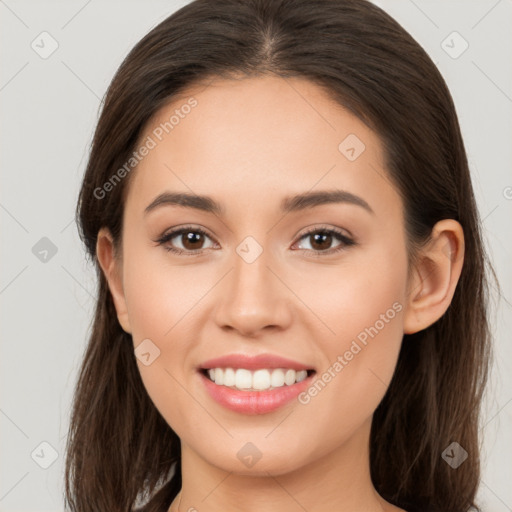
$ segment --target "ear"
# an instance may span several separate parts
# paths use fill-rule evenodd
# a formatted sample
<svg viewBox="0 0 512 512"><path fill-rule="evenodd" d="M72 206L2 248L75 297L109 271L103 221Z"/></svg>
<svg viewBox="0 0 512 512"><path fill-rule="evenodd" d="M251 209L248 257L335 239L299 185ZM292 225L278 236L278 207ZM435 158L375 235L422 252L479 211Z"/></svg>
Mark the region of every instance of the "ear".
<svg viewBox="0 0 512 512"><path fill-rule="evenodd" d="M116 309L118 320L124 331L131 334L130 323L124 293L122 281L122 264L115 254L113 240L112 236L107 228L101 228L98 234L96 248L96 253L98 261L107 281L113 300Z"/></svg>
<svg viewBox="0 0 512 512"><path fill-rule="evenodd" d="M448 308L453 297L462 269L464 257L464 236L462 227L458 222L452 219L445 219L440 221L433 227L430 239L425 246L421 248L409 284L408 298L404 315L404 334L412 334L427 328L441 318Z"/></svg>

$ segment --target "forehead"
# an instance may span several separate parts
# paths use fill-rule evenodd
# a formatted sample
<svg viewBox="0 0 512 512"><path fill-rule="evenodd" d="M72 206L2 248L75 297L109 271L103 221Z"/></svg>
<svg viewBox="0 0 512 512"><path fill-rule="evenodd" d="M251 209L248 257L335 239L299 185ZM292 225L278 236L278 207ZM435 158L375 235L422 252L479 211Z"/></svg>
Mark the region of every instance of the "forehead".
<svg viewBox="0 0 512 512"><path fill-rule="evenodd" d="M306 79L265 76L245 79L217 79L188 88L159 110L146 126L139 143L149 142L152 147L142 159L134 171L128 199L149 201L156 194L167 189L206 194L243 205L246 200L268 202L274 195L279 199L286 195L303 192L314 188L342 188L374 199L397 199L397 192L386 177L382 145L377 135L360 120L330 98L324 90Z"/></svg>

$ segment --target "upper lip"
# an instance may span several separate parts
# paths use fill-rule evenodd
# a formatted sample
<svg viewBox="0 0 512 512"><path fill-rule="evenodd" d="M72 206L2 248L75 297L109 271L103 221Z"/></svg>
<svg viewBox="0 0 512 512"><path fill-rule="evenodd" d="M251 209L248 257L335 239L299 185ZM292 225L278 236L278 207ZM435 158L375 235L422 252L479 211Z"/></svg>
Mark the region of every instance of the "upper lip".
<svg viewBox="0 0 512 512"><path fill-rule="evenodd" d="M293 360L270 354L260 354L252 356L244 354L230 354L223 356L207 360L200 365L200 369L225 368L242 368L251 370L268 368L271 369L281 368L299 370L312 370L312 367Z"/></svg>

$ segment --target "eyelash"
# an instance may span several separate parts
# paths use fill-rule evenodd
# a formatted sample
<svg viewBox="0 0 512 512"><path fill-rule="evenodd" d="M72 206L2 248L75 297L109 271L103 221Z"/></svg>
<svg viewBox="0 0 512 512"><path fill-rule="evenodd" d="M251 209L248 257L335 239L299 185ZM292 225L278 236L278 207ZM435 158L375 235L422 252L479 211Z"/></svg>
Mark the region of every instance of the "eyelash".
<svg viewBox="0 0 512 512"><path fill-rule="evenodd" d="M355 241L347 236L339 230L332 228L315 227L310 229L301 235L298 241L314 233L333 235L341 244L337 247L323 251L311 249L298 249L304 251L311 252L316 256L329 255L340 252L351 246L358 245ZM209 234L204 230L198 227L190 226L186 226L170 231L155 241L159 245L163 245L165 250L180 255L195 256L205 249L189 250L185 250L164 245L175 237L184 233L198 233L207 237L211 238Z"/></svg>

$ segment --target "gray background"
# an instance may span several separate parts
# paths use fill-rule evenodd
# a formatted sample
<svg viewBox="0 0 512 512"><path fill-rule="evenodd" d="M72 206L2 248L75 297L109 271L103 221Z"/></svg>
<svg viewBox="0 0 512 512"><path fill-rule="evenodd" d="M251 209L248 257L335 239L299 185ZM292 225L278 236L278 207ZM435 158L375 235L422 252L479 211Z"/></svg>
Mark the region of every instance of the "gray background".
<svg viewBox="0 0 512 512"><path fill-rule="evenodd" d="M63 459L72 390L91 322L95 287L94 270L87 265L73 218L77 195L102 97L114 73L129 49L148 31L187 1L40 1L0 0L1 25L0 46L2 61L0 83L2 126L0 213L2 243L1 248L0 301L1 306L0 511L63 511ZM495 361L482 427L484 432L483 477L479 498L486 511L501 512L512 510L512 488L509 484L512 454L511 318L512 124L512 0L381 0L377 2L406 28L429 53L446 80L454 98L466 144L479 207L484 223L485 237L503 288L503 298L493 311L492 322L496 336ZM47 57L54 44L59 47Z"/></svg>

